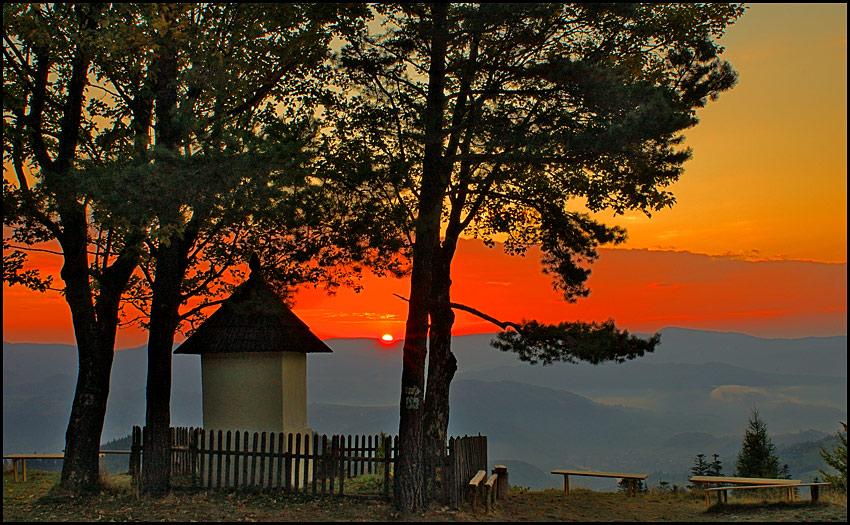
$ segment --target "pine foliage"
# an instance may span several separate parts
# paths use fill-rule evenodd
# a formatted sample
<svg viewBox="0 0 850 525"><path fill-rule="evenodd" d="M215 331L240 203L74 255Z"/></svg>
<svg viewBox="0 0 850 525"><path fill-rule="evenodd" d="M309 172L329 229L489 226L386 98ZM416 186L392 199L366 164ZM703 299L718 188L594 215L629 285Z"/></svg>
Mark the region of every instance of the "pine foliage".
<svg viewBox="0 0 850 525"><path fill-rule="evenodd" d="M690 472L692 476L705 476L710 475L709 464L704 460L705 454L698 454L694 460L694 464L691 468Z"/></svg>
<svg viewBox="0 0 850 525"><path fill-rule="evenodd" d="M766 424L760 417L757 409L754 409L745 432L741 449L737 457L736 474L741 477L778 478L780 474L780 467L775 445L768 436Z"/></svg>
<svg viewBox="0 0 850 525"><path fill-rule="evenodd" d="M823 474L824 481L832 483L834 488L846 494L847 490L847 422L841 422L844 430L843 436L840 430L837 433L840 443L831 451L825 450L822 446L820 452L822 457L827 464L838 472L834 473L828 473L823 470L819 470Z"/></svg>

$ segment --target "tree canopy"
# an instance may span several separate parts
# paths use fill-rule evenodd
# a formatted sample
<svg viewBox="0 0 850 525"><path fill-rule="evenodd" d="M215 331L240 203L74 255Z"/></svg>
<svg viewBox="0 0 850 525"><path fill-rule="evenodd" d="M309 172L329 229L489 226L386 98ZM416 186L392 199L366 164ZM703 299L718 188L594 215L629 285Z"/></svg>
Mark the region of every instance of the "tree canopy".
<svg viewBox="0 0 850 525"><path fill-rule="evenodd" d="M4 180L4 224L13 227L12 239L26 246L56 238L63 247L65 291L74 316L81 366L77 399L96 399L96 406L83 427L69 426L66 467L75 465L75 439L86 439L86 484L97 483L97 455L119 308L127 305L125 321L140 321L149 331L148 416L156 415L160 435L167 434L171 351L175 330L186 321L189 329L242 277L240 265L253 252L261 253L266 277L281 290L303 282L325 285L329 290L356 283L363 264L379 272L404 270L392 232L385 231L381 206L351 178L324 168L314 109L324 95L323 79L329 43L338 26L357 25L366 13L362 5L147 4L4 6L4 122L16 132L4 134L4 157L14 162L16 180ZM51 281L24 267L25 254L4 251L4 281L44 289ZM101 319L107 324L94 330L77 318ZM152 442L146 464L155 466L158 447ZM145 486L164 488L161 475ZM120 267L121 280L109 277Z"/></svg>
<svg viewBox="0 0 850 525"><path fill-rule="evenodd" d="M411 4L374 6L381 23L348 34L339 58L345 81L339 88L346 96L337 109L335 135L348 159L356 159L375 179L395 185L391 197L407 210L403 227L412 242L412 275L402 385L400 442L407 453L402 456L400 506L413 510L424 503L418 457L423 417L434 434L434 451L440 451L448 418L448 388L457 365L450 350L452 312L450 268L460 234L467 234L491 244L501 240L509 254L522 254L533 244L543 249L543 271L552 276L554 286L569 302L587 295L586 281L599 244L623 242L626 231L597 222L588 212L639 210L649 215L676 202L667 188L678 179L690 154L680 133L698 122L696 110L735 84L736 76L716 41L744 10L737 4L529 4ZM529 322L520 330L501 335L497 344L534 360L625 359L650 351L657 339L641 343L607 324L592 326L567 323L544 328ZM578 344L577 334L593 338L596 342ZM428 386L424 384L424 361L428 357ZM427 390L423 416L419 396Z"/></svg>

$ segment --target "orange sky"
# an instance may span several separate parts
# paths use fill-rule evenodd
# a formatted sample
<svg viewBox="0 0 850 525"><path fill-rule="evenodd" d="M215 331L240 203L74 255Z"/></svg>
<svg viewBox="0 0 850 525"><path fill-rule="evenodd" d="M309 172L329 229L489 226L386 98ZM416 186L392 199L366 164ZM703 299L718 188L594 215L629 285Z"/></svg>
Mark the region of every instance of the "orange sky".
<svg viewBox="0 0 850 525"><path fill-rule="evenodd" d="M656 214L650 219L637 215L613 221L628 228L630 235L629 247L684 250L713 254L750 254L760 258L847 262L847 4L753 4L720 41L726 49L724 56L740 74L738 84L698 113L701 123L685 133L687 143L693 150L693 157L680 181L672 187L678 202L674 207Z"/></svg>
<svg viewBox="0 0 850 525"><path fill-rule="evenodd" d="M649 218L637 214L614 218L600 213L599 219L627 227L630 240L620 249L602 250L590 282L591 296L572 305L565 304L551 289L549 278L540 274L536 251L523 258L511 258L472 241L462 242L453 271L453 298L501 319L535 318L542 321L614 318L619 326L644 333L671 326L741 332L770 337L846 334L847 112L846 4L754 4L720 41L740 77L738 85L699 112L701 123L686 133L686 142L695 152L680 181L672 187L678 204ZM344 290L332 299L312 290L298 294L295 311L321 337L378 337L387 331L398 337L403 330L407 304L391 294L408 295L408 281L367 278L361 295ZM69 310L57 292L41 294L3 286L3 340L14 342L73 342ZM465 313L459 313L455 333L492 332L496 328ZM119 331L118 348L145 344L145 335L135 328ZM32 261L44 270L57 270L60 262L56 257L34 254Z"/></svg>

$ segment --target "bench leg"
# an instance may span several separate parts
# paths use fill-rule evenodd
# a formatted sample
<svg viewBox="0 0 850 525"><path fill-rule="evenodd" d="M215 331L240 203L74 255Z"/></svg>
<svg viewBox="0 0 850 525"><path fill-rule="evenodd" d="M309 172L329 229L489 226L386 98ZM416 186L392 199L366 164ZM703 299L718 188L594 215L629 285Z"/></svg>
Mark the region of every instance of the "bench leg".
<svg viewBox="0 0 850 525"><path fill-rule="evenodd" d="M564 477L564 489L565 495L569 495L569 476L565 474Z"/></svg>
<svg viewBox="0 0 850 525"><path fill-rule="evenodd" d="M636 480L632 479L628 479L628 488L629 496L634 497L635 497L637 493Z"/></svg>
<svg viewBox="0 0 850 525"><path fill-rule="evenodd" d="M22 476L23 482L26 482L26 459L22 459Z"/></svg>
<svg viewBox="0 0 850 525"><path fill-rule="evenodd" d="M13 468L14 476L14 481L18 483L18 460L16 459L12 459Z"/></svg>
<svg viewBox="0 0 850 525"><path fill-rule="evenodd" d="M811 501L813 502L817 502L819 498L819 486L815 485L811 485L810 488Z"/></svg>

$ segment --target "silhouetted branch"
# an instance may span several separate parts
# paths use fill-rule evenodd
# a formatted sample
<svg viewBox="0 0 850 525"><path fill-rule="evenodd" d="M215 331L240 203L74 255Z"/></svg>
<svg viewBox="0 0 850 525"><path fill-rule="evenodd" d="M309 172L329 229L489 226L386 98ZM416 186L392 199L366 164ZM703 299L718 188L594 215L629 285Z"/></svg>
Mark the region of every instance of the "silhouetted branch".
<svg viewBox="0 0 850 525"><path fill-rule="evenodd" d="M495 348L516 353L519 359L534 364L541 362L544 366L559 361L574 363L584 361L594 364L610 361L619 363L642 356L648 352L653 352L660 340L660 334L656 333L648 339L637 337L625 330L619 331L611 319L602 323L580 321L555 324L545 324L534 321L523 321L519 323L508 321L501 321L474 308L461 304L449 302L451 308L468 312L492 323L503 329L490 344ZM403 300L410 301L405 297L394 294Z"/></svg>

